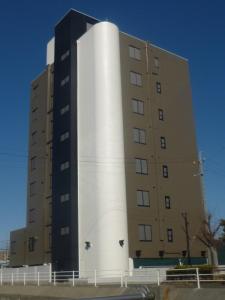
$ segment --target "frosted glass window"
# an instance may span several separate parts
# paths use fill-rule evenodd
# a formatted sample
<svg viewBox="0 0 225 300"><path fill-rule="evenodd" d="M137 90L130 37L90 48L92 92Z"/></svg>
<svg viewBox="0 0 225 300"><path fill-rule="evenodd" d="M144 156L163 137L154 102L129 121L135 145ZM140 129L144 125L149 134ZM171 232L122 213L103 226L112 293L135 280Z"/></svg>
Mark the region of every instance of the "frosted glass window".
<svg viewBox="0 0 225 300"><path fill-rule="evenodd" d="M129 46L129 56L132 58L139 60L141 60L141 53L140 49L133 46Z"/></svg>
<svg viewBox="0 0 225 300"><path fill-rule="evenodd" d="M149 193L148 191L138 190L137 191L137 205L140 206L148 207L150 206Z"/></svg>
<svg viewBox="0 0 225 300"><path fill-rule="evenodd" d="M139 226L138 224L139 234L139 240L142 241L152 241L152 227L151 225L141 224Z"/></svg>
<svg viewBox="0 0 225 300"><path fill-rule="evenodd" d="M132 102L132 111L135 113L143 115L144 113L144 102L142 100L134 99L133 97Z"/></svg>
<svg viewBox="0 0 225 300"><path fill-rule="evenodd" d="M136 173L141 174L147 175L148 173L147 160L143 159L136 158L135 160L136 168Z"/></svg>
<svg viewBox="0 0 225 300"><path fill-rule="evenodd" d="M131 71L130 74L130 80L131 84L138 86L142 86L142 75L138 73L134 72Z"/></svg>
<svg viewBox="0 0 225 300"><path fill-rule="evenodd" d="M135 143L144 144L146 143L146 133L144 129L134 128L133 129L133 140Z"/></svg>
<svg viewBox="0 0 225 300"><path fill-rule="evenodd" d="M63 163L60 165L60 170L63 171L69 168L69 161L67 161Z"/></svg>

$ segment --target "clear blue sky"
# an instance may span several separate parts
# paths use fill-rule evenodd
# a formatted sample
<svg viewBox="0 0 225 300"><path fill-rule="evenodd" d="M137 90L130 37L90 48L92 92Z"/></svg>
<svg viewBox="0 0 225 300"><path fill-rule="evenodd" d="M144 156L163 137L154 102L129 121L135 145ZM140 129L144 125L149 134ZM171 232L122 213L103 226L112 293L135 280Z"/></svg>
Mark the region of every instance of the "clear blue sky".
<svg viewBox="0 0 225 300"><path fill-rule="evenodd" d="M0 0L0 99L1 103L0 118L0 201L0 241L8 238L10 230L24 226L25 222L26 193L28 125L29 97L30 81L41 72L45 65L45 49L47 41L52 37L54 25L71 7L103 20L108 20L116 23L121 30L149 41L159 46L181 55L189 59L192 85L193 100L196 123L198 148L202 150L206 159L205 166L205 182L206 196L209 209L218 218L225 217L225 170L224 166L225 156L225 17L225 1L181 0L159 0L155 1L149 0L130 1L124 0L40 0L36 1L24 0Z"/></svg>

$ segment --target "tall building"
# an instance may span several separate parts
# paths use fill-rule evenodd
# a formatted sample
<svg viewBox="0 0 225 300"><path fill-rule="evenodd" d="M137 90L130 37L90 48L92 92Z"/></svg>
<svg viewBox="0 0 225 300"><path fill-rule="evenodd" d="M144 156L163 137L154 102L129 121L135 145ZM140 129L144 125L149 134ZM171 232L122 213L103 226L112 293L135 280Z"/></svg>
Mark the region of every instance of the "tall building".
<svg viewBox="0 0 225 300"><path fill-rule="evenodd" d="M183 215L187 216L192 262L200 262L206 254L205 249L194 236L199 232L204 215L204 208L202 195L192 107L191 92L187 59L160 48L150 43L119 31L116 25L109 22L103 22L71 9L56 26L54 38L47 45L47 67L32 83L31 88L27 214L27 223L25 228L11 232L11 249L10 262L12 266L35 265L51 262L55 270L127 269L133 261L134 266L177 263L179 258L186 255L187 243Z"/></svg>

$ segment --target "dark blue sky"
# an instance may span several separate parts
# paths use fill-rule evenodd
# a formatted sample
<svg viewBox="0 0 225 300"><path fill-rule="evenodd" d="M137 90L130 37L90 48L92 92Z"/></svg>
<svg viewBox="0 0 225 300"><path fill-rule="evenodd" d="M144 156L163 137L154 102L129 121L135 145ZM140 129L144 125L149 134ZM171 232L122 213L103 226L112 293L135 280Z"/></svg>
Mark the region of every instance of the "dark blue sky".
<svg viewBox="0 0 225 300"><path fill-rule="evenodd" d="M115 0L40 0L36 1L20 0L0 0L0 99L1 103L0 118L0 197L1 201L0 212L0 241L8 238L9 230L25 226L25 211L27 164L28 120L30 83L43 69L45 65L45 49L47 41L52 37L54 26L57 22L71 7L102 20L108 20L116 23L121 30L149 41L161 47L174 52L189 59L198 147L203 151L205 159L205 185L206 197L209 209L218 218L225 217L225 171L224 167L225 155L225 82L225 1L181 0L160 0L156 1L148 0L131 1L123 0L119 1Z"/></svg>

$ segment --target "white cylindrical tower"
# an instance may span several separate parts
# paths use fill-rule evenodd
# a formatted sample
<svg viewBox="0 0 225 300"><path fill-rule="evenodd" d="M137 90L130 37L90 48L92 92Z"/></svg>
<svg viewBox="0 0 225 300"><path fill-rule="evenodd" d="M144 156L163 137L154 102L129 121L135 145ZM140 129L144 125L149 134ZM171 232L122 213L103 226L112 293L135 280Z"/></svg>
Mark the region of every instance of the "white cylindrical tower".
<svg viewBox="0 0 225 300"><path fill-rule="evenodd" d="M117 27L113 24L108 22L101 22L95 25L80 38L77 43L78 79L78 100L77 107L78 129L78 203L79 225L79 267L81 271L92 271L96 269L99 272L103 270L121 271L128 270L128 243L125 174L124 145L122 101L119 32ZM112 272L101 272L102 274L111 276Z"/></svg>

